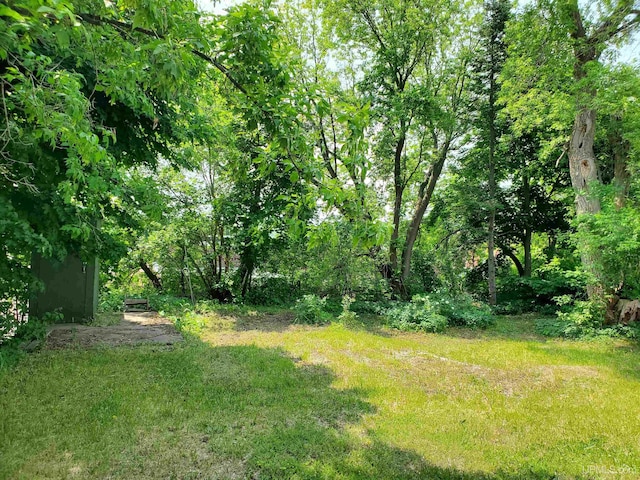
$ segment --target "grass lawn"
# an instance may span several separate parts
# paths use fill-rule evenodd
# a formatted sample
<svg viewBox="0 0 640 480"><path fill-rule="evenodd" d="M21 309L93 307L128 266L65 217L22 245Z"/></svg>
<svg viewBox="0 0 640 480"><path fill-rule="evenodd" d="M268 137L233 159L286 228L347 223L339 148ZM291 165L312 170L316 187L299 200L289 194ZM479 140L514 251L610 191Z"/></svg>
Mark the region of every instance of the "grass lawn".
<svg viewBox="0 0 640 480"><path fill-rule="evenodd" d="M501 318L496 326L482 333L455 329L440 335L392 332L368 322L347 327L338 323L323 327L292 326L279 314L228 311L211 315L201 333L173 347L147 346L37 352L9 370L0 371L0 478L237 479L491 479L640 478L640 348L626 341L608 340L585 342L541 339L533 333L532 318Z"/></svg>

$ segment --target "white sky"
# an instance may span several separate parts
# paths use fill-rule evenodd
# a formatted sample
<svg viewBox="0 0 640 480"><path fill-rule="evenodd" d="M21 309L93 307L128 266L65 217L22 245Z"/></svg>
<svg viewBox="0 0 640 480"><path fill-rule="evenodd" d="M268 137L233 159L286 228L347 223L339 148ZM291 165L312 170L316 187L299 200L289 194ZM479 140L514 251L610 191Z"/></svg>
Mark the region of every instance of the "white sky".
<svg viewBox="0 0 640 480"><path fill-rule="evenodd" d="M209 12L216 14L224 14L227 8L242 3L242 0L195 0L196 4L204 11Z"/></svg>
<svg viewBox="0 0 640 480"><path fill-rule="evenodd" d="M204 11L219 15L224 14L229 7L240 4L244 0L195 0L196 4ZM619 53L619 61L629 63L640 62L640 34L636 33L629 43L622 48ZM524 1L520 3L527 3L527 0Z"/></svg>

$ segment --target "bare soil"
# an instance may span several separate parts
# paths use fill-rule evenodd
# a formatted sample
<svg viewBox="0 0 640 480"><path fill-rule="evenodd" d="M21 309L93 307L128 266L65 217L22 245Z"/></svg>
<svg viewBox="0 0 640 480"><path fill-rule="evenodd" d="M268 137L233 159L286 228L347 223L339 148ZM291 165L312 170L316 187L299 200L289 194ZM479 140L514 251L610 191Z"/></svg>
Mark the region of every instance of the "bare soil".
<svg viewBox="0 0 640 480"><path fill-rule="evenodd" d="M52 325L49 329L46 342L47 348L54 349L73 347L81 347L86 348L101 345L111 346L130 345L149 343L168 345L183 341L183 337L176 330L172 322L160 316L155 312L127 312L122 314L119 322L112 325L102 326L96 326L76 324L60 324Z"/></svg>

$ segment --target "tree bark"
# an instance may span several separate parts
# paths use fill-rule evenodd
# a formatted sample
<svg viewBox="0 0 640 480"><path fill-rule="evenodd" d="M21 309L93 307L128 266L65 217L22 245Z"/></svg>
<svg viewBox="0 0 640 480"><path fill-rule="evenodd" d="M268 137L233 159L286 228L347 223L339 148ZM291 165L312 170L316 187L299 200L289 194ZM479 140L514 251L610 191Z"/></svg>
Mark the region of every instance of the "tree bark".
<svg viewBox="0 0 640 480"><path fill-rule="evenodd" d="M594 99L597 93L593 88L587 87L577 94L583 99L578 99L577 108L569 144L568 154L571 182L576 195L575 204L577 215L592 214L599 212L601 208L599 199L590 193L590 184L599 181L598 170L593 146L595 137L596 117L596 111L588 103L588 99ZM573 29L571 33L575 60L573 74L574 82L582 82L586 77L586 67L588 63L597 60L599 55L596 48L597 40L588 36L583 21L577 1L570 4ZM582 265L586 271L595 274L596 270L596 259L589 253L586 245L579 245ZM587 294L590 299L596 298L602 291L596 283L587 286Z"/></svg>
<svg viewBox="0 0 640 480"><path fill-rule="evenodd" d="M577 216L596 214L601 210L600 200L590 192L590 184L600 181L593 147L595 132L596 115L595 110L588 108L582 108L576 116L569 146L569 162L572 185L576 194L575 204ZM597 260L589 250L587 245L580 245L581 262L585 270L597 279ZM592 281L587 286L587 294L590 299L601 298L604 292L598 281Z"/></svg>
<svg viewBox="0 0 640 480"><path fill-rule="evenodd" d="M497 87L496 82L496 72L494 71L495 61L492 57L490 76L488 124L489 142L488 167L489 205L488 236L487 241L488 261L487 259L488 273L488 299L490 305L495 305L497 301L496 274L495 241L496 205L495 153L496 145L496 130L495 121L496 115L495 108L495 96ZM495 46L491 45L492 50Z"/></svg>
<svg viewBox="0 0 640 480"><path fill-rule="evenodd" d="M428 206L431 200L435 187L443 168L450 146L451 139L449 138L445 142L435 163L428 171L423 182L420 187L420 195L406 235L405 245L403 249L402 260L403 265L402 272L402 281L405 285L409 278L413 248L419 232L421 223Z"/></svg>
<svg viewBox="0 0 640 480"><path fill-rule="evenodd" d="M526 165L523 168L523 195L522 210L526 217L526 220L523 234L524 264L522 276L530 277L532 273L532 256L531 252L532 230L530 225L532 220L531 217L531 194L530 183L528 173L526 170Z"/></svg>
<svg viewBox="0 0 640 480"><path fill-rule="evenodd" d="M502 253L512 260L518 271L519 276L521 277L525 276L525 270L522 264L515 254L511 248L503 246L500 246Z"/></svg>
<svg viewBox="0 0 640 480"><path fill-rule="evenodd" d="M490 212L488 226L488 239L487 243L488 257L487 261L488 273L488 292L489 296L488 300L490 305L496 305L497 299L496 276L496 272L495 239L495 219L496 215L495 208L491 208Z"/></svg>
<svg viewBox="0 0 640 480"><path fill-rule="evenodd" d="M598 213L601 208L599 199L590 194L589 185L594 182L599 182L599 178L595 154L593 148L595 134L596 114L595 109L582 108L576 115L570 141L568 154L571 180L576 194L575 204L577 215Z"/></svg>
<svg viewBox="0 0 640 480"><path fill-rule="evenodd" d="M254 264L252 260L246 258L246 264L243 260L241 267L241 295L243 299L245 297L250 287L253 272L254 268Z"/></svg>
<svg viewBox="0 0 640 480"><path fill-rule="evenodd" d="M147 264L143 259L140 259L139 264L140 267L151 282L153 286L156 290L161 291L162 289L162 284L161 280L158 276Z"/></svg>
<svg viewBox="0 0 640 480"><path fill-rule="evenodd" d="M389 252L389 266L391 270L391 274L392 278L396 276L398 265L398 247L400 220L402 205L402 201L404 189L401 172L402 171L401 164L405 141L405 135L402 133L396 145L394 159L394 196L393 219L393 230L390 241ZM400 128L404 129L404 121Z"/></svg>
<svg viewBox="0 0 640 480"><path fill-rule="evenodd" d="M532 231L530 227L526 227L524 233L523 241L524 257L524 263L522 276L527 277L531 277L532 273L532 256L531 249L532 235Z"/></svg>
<svg viewBox="0 0 640 480"><path fill-rule="evenodd" d="M613 152L614 162L614 175L613 182L615 189L615 206L619 209L625 206L630 184L630 176L627 167L627 163L630 146L629 142L623 138L620 133L621 125L621 117L615 116L612 122L612 128L609 139Z"/></svg>
<svg viewBox="0 0 640 480"><path fill-rule="evenodd" d="M185 266L185 262L186 256L185 252L183 248L181 248L181 252L180 273L180 285L181 293L183 297L186 297L186 289Z"/></svg>

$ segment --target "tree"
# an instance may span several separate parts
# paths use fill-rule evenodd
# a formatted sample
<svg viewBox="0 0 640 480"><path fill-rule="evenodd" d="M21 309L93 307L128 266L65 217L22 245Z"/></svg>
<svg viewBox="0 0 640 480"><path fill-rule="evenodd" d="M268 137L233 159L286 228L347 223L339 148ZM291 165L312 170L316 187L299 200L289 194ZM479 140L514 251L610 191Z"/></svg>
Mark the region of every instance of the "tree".
<svg viewBox="0 0 640 480"><path fill-rule="evenodd" d="M479 111L479 117L476 122L478 144L477 148L484 150L480 157L486 157L482 163L486 167L488 184L487 200L489 213L487 225L488 281L489 303L495 306L496 300L496 272L495 245L497 198L496 171L496 158L500 134L497 116L500 110L497 104L499 91L498 78L501 72L506 56L506 46L504 42L505 27L510 15L510 2L506 0L487 0L484 6L484 22L480 31L481 39L474 63L473 88L477 97L476 104Z"/></svg>
<svg viewBox="0 0 640 480"><path fill-rule="evenodd" d="M598 85L606 68L602 63L602 55L609 47L620 45L640 24L640 10L634 0L621 0L613 2L601 2L587 14L585 9L579 5L577 0L541 0L525 9L519 20L513 23L510 30L511 54L504 76L504 94L510 113L532 127L545 112L559 119L558 130L566 132L566 148L577 215L589 215L599 212L601 208L596 189L601 182L598 172L600 166L593 147L596 136ZM597 278L594 266L597 261L582 245L582 262L585 269ZM596 298L605 293L597 281L592 281L588 288L589 297ZM567 129L569 121L564 112L572 112L573 126Z"/></svg>
<svg viewBox="0 0 640 480"><path fill-rule="evenodd" d="M312 10L312 23L305 32L299 34L303 50L311 61L312 75L304 75L306 91L328 93L319 98L312 95L312 103L317 107L310 118L325 175L316 183L324 194L339 211L353 222L364 225L370 257L379 259L384 246L379 241L384 231L375 221L387 200L372 188L376 184L389 190L391 209L385 259L378 264L379 272L389 281L397 295L406 295L404 285L409 277L413 248L438 179L450 153L463 133L470 26L472 22L453 4L425 1L384 1L370 3L345 1L323 2ZM349 58L349 63L342 64L331 85L317 81L318 74L327 70L328 51L337 58ZM317 21L321 14L324 29L320 30ZM361 73L354 71L353 64L361 66ZM413 211L407 216L408 205L412 203Z"/></svg>
<svg viewBox="0 0 640 480"><path fill-rule="evenodd" d="M23 2L11 2L0 7L0 88L3 114L0 119L0 204L6 220L0 228L4 252L1 270L15 272L2 278L12 279L4 285L0 298L28 297L30 256L34 252L62 258L68 251L88 255L107 252L112 243L98 224L111 216L119 216L128 202L124 173L129 166L136 164L154 165L159 155L178 162L171 147L189 137L188 125L199 123L192 113L193 99L191 85L202 73L202 64L186 53L184 44L174 43L174 37L198 38L201 30L195 8L191 2L157 2L133 10L119 3L86 1L49 3L34 0ZM148 27L153 28L154 36L143 33ZM137 27L126 30L133 22Z"/></svg>

